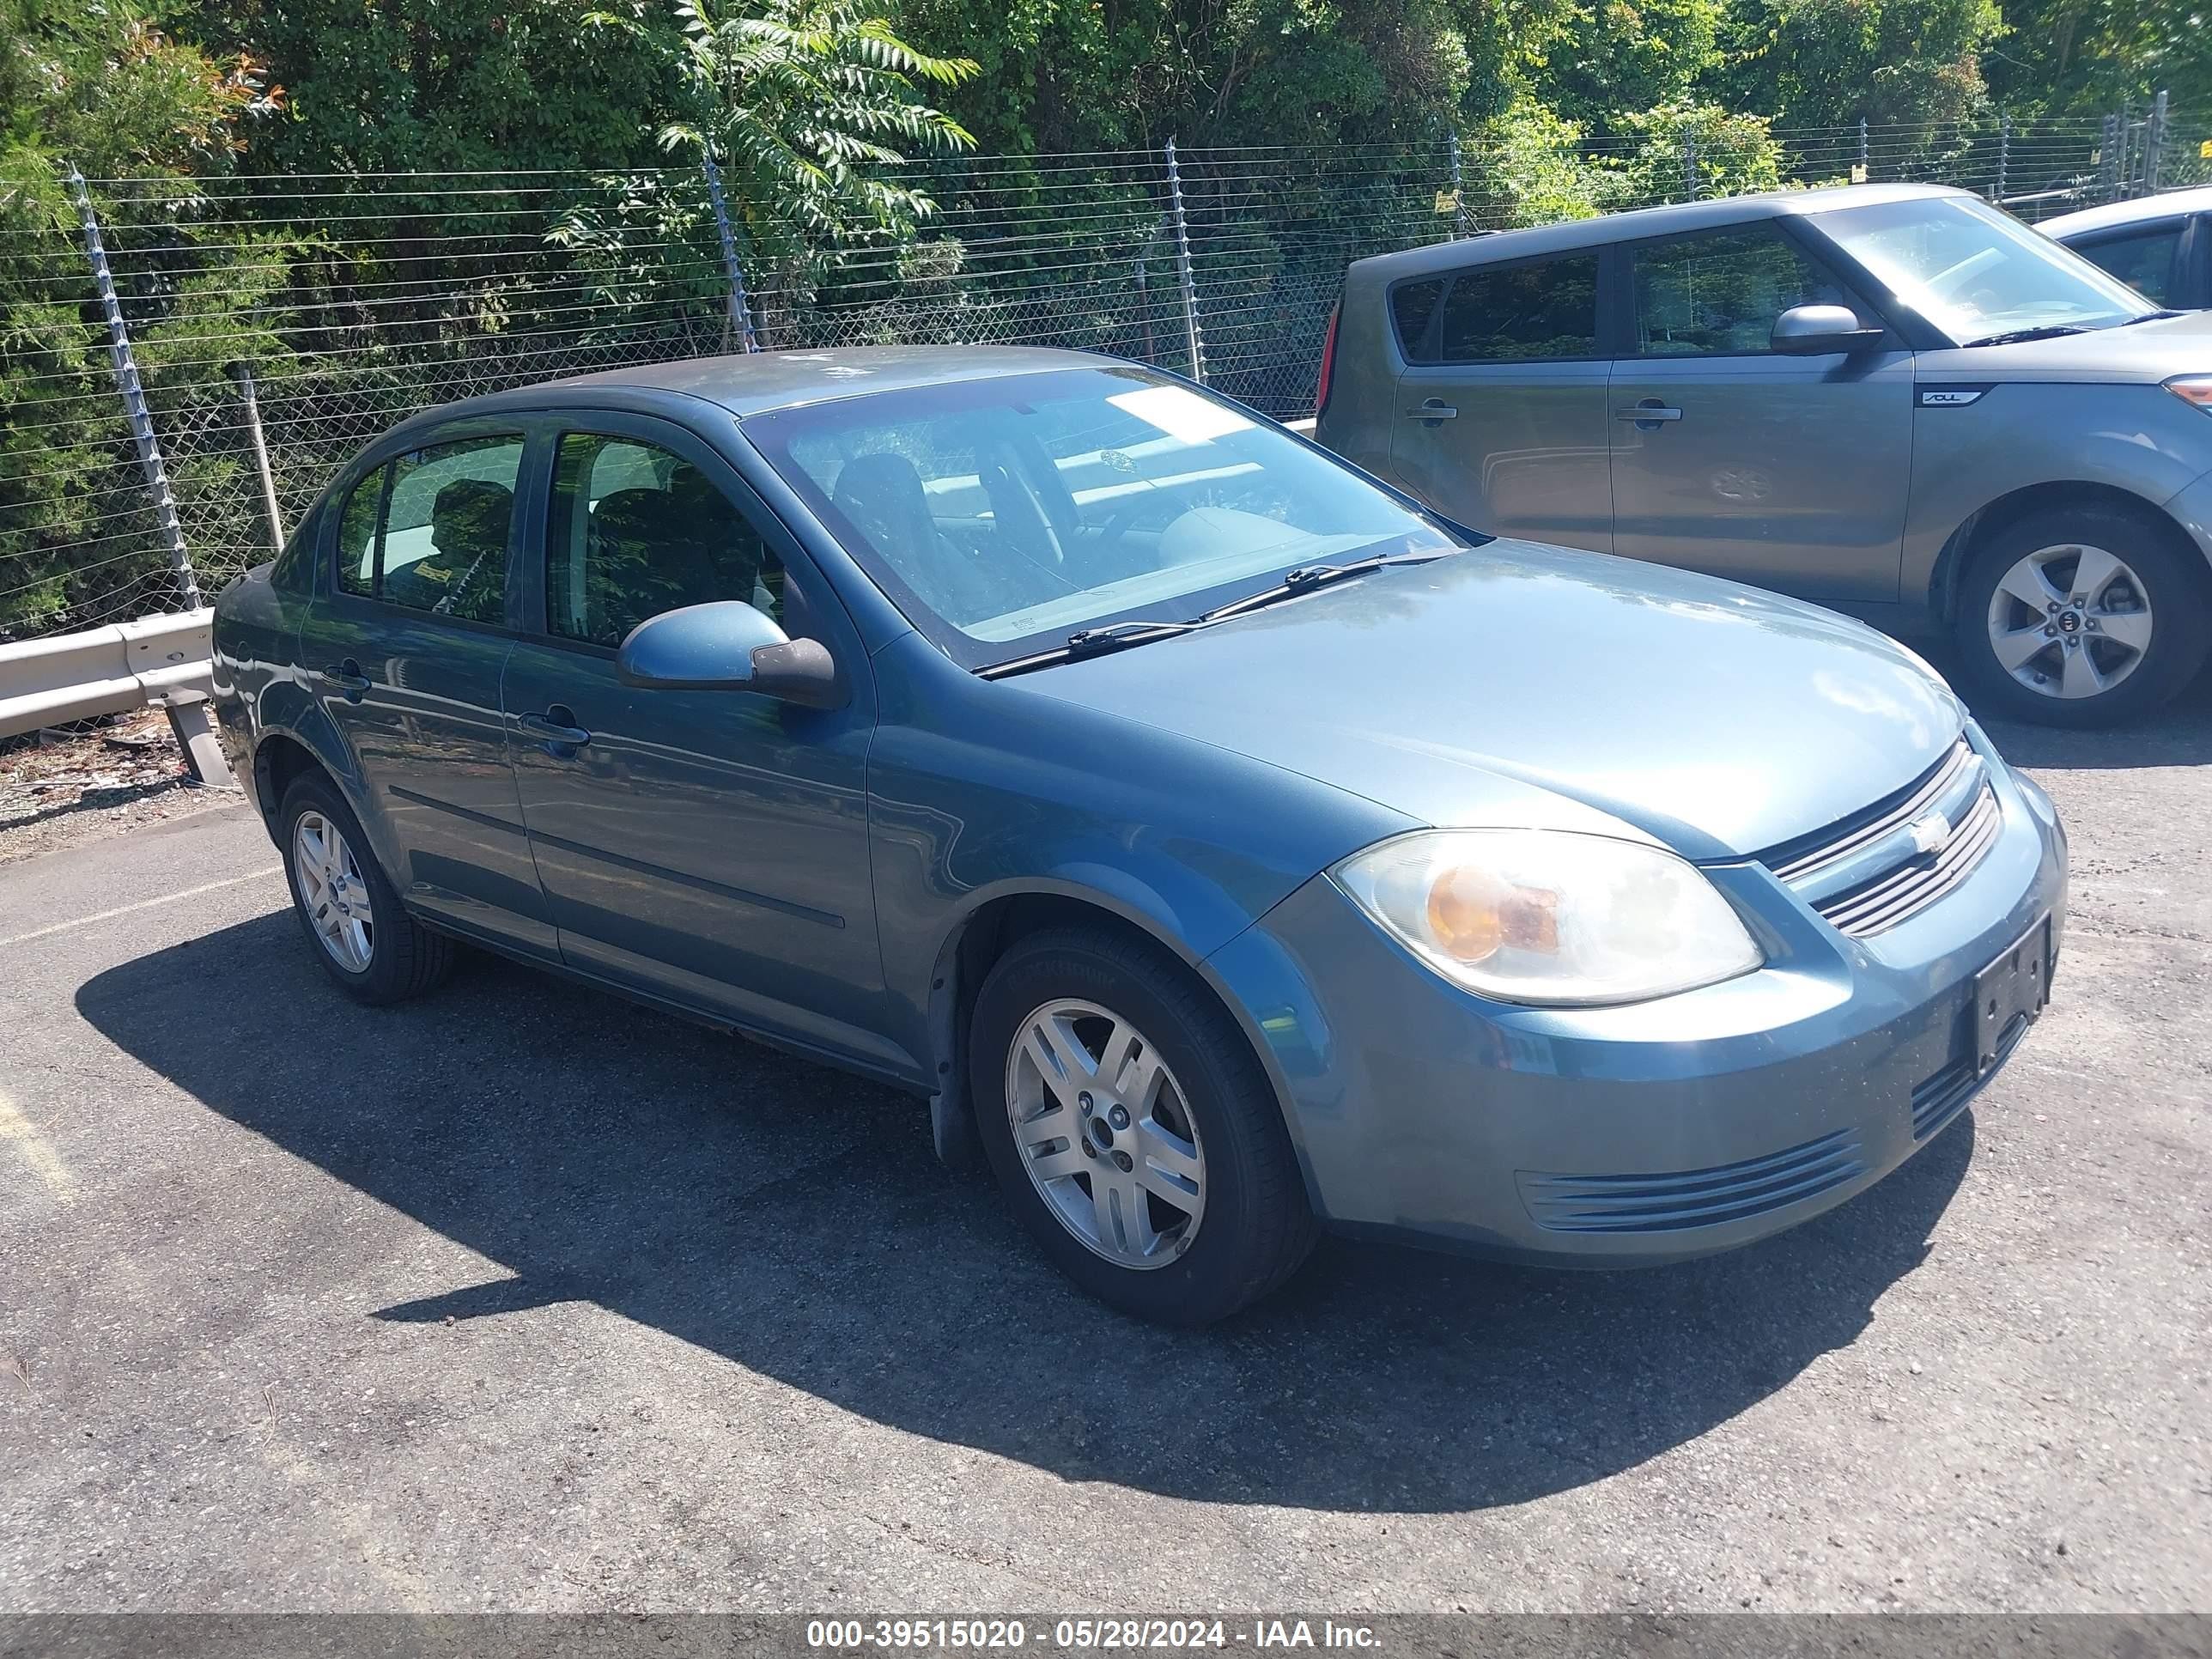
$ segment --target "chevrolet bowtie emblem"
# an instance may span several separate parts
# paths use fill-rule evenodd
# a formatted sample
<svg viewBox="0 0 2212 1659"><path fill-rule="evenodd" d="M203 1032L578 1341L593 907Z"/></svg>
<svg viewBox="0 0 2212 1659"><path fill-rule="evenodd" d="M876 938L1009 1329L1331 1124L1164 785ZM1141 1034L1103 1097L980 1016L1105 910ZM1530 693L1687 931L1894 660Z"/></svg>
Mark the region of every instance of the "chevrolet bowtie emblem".
<svg viewBox="0 0 2212 1659"><path fill-rule="evenodd" d="M1931 813L1913 822L1911 827L1912 839L1918 852L1923 854L1935 852L1949 838L1952 826L1941 813Z"/></svg>

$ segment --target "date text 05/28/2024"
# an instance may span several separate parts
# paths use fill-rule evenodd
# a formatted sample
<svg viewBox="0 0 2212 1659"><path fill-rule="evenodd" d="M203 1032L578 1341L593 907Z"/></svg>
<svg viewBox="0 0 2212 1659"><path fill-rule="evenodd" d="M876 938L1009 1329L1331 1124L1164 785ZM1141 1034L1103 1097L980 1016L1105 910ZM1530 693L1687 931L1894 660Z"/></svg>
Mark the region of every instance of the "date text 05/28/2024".
<svg viewBox="0 0 2212 1659"><path fill-rule="evenodd" d="M1062 1618L1035 1625L1017 1618L810 1620L805 1633L808 1647L816 1649L895 1650L930 1649L986 1652L1020 1650L1033 1645L1042 1650L1139 1650L1245 1648L1258 1650L1330 1649L1373 1650L1380 1643L1370 1626L1326 1619L1254 1619L1240 1621L1204 1618Z"/></svg>

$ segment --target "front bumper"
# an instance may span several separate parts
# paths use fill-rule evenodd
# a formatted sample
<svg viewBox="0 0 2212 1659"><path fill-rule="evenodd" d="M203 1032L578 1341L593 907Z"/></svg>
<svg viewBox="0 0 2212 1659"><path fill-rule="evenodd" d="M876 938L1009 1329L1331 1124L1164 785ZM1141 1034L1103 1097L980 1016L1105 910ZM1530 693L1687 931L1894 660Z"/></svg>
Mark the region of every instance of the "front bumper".
<svg viewBox="0 0 2212 1659"><path fill-rule="evenodd" d="M1405 1235L1489 1255L1571 1266L1610 1267L1675 1260L1731 1248L1805 1221L1879 1180L1953 1121L1979 1086L1968 1008L1974 977L2043 915L2062 922L2066 888L2065 840L2047 797L1985 751L2004 819L1997 840L1971 874L1940 902L1901 925L1863 941L1836 932L1759 865L1748 861L1708 870L1762 936L1768 965L1741 979L1644 1004L1603 1009L1533 1009L1475 998L1424 968L1320 876L1208 960L1243 1012L1276 1078L1316 1210L1339 1229Z"/></svg>

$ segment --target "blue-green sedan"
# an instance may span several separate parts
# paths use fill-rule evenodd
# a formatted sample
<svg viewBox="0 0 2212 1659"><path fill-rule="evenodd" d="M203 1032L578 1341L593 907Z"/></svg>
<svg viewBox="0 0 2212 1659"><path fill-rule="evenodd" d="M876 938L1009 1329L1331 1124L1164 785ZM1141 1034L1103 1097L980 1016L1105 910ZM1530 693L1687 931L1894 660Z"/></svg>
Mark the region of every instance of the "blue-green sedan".
<svg viewBox="0 0 2212 1659"><path fill-rule="evenodd" d="M985 1161L1048 1255L1098 1297L1144 1316L1194 1324L1231 1314L1285 1280L1324 1227L1593 1267L1670 1260L1736 1245L1808 1218L1881 1178L1959 1115L2045 1006L2064 907L2065 841L2048 799L2007 767L1926 664L1856 621L1705 575L1472 533L1237 404L1147 368L1070 351L949 348L755 355L621 371L460 403L407 421L346 465L278 559L224 591L215 623L222 730L283 856L307 947L341 988L378 1004L429 991L462 942L497 951L926 1096L939 1156Z"/></svg>

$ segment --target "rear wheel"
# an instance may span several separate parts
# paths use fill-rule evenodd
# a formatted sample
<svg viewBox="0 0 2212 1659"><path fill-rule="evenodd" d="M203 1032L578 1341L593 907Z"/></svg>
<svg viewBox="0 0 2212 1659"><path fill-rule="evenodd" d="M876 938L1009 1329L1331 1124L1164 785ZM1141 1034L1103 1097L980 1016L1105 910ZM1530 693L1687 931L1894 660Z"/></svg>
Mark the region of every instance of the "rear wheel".
<svg viewBox="0 0 2212 1659"><path fill-rule="evenodd" d="M281 848L296 914L319 962L334 981L354 999L374 1006L394 1002L425 993L443 980L450 970L454 946L450 940L420 926L404 912L396 891L375 860L357 820L337 789L319 773L308 773L290 785L280 806Z"/></svg>
<svg viewBox="0 0 2212 1659"><path fill-rule="evenodd" d="M2208 575L2202 560L2179 544L2170 529L2145 516L2109 507L2081 507L2035 515L2000 532L1978 550L1962 582L1955 633L1966 678L1984 713L2055 726L2091 726L2126 719L2160 705L2180 690L2203 664L2207 647Z"/></svg>
<svg viewBox="0 0 2212 1659"><path fill-rule="evenodd" d="M1007 1200L1060 1268L1098 1298L1144 1318L1194 1327L1223 1318L1269 1292L1304 1261L1317 1233L1274 1094L1243 1036L1204 986L1162 952L1104 930L1066 929L1019 940L993 969L978 994L971 1030L972 1089L981 1136Z"/></svg>

